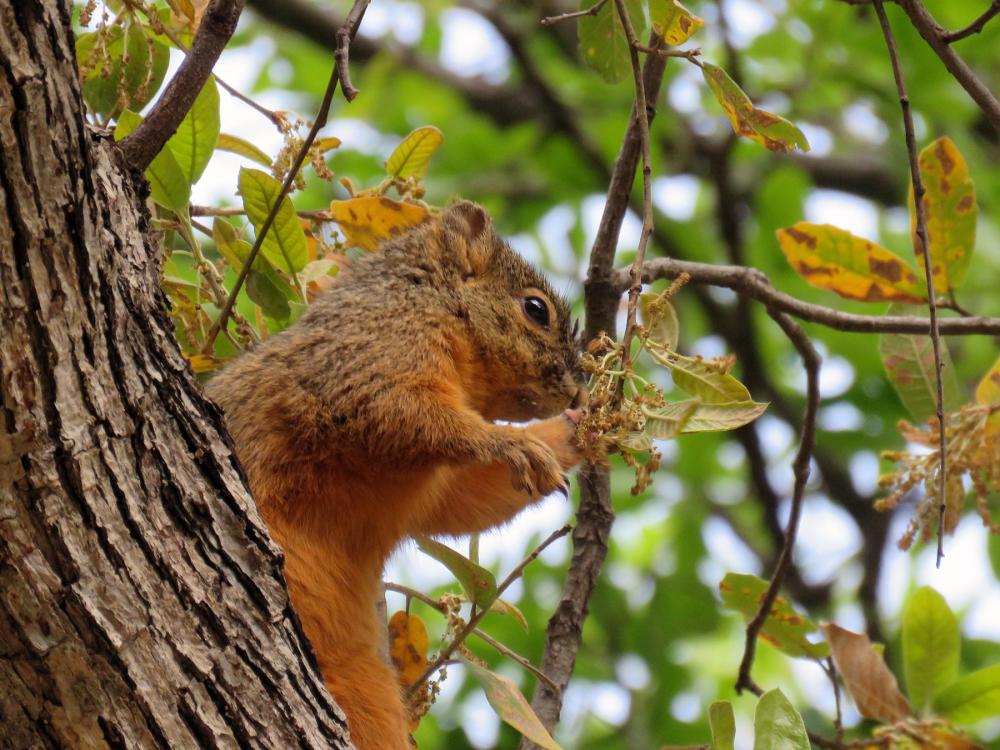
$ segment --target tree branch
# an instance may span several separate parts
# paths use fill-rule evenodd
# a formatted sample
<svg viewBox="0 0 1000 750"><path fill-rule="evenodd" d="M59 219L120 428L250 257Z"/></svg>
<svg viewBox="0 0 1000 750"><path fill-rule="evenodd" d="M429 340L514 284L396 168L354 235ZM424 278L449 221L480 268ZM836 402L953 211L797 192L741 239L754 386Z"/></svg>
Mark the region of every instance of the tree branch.
<svg viewBox="0 0 1000 750"><path fill-rule="evenodd" d="M645 257L648 241L653 231L653 219L651 173L651 153L648 112L644 104L647 100L638 53L639 43L623 0L614 0L616 10L628 41L630 58L635 88L634 109L637 116L642 158L642 181L643 189L642 226L637 251L629 272L630 281L625 329L622 339L622 370L629 371L632 365L631 345L636 323L639 296L641 291L641 267ZM654 46L645 48L653 52L659 51L659 40L655 40ZM624 378L619 381L618 398L622 395L624 387Z"/></svg>
<svg viewBox="0 0 1000 750"><path fill-rule="evenodd" d="M959 30L943 34L942 38L946 43L950 44L981 32L985 26L992 18L1000 13L1000 0L992 0L990 7L971 23L967 26Z"/></svg>
<svg viewBox="0 0 1000 750"><path fill-rule="evenodd" d="M614 518L610 493L610 480L607 471L592 465L584 465L579 474L581 500L573 536L573 555L560 604L548 624L541 668L557 686L557 691L542 683L537 684L532 701L532 709L550 732L557 722L561 710L563 693L571 677L582 636L583 622L588 612L590 598L607 554L610 531ZM586 325L584 341L589 341L604 332L613 336L620 289L615 286L614 260L620 228L629 204L630 194L641 152L641 135L637 107L633 105L631 117L610 179L605 207L591 253L585 288ZM652 54L643 63L643 81L647 119L652 121L667 59ZM533 750L534 744L522 737L519 750ZM653 35L649 46L659 46L661 40Z"/></svg>
<svg viewBox="0 0 1000 750"><path fill-rule="evenodd" d="M810 461L815 442L816 416L819 403L819 374L821 360L811 341L799 325L786 314L768 307L768 313L779 325L800 354L807 374L807 403L802 423L800 445L793 463L794 483L790 513L785 533L785 539L768 588L760 603L757 613L747 626L744 651L735 688L738 693L745 689L760 695L760 689L752 679L751 674L757 638L773 606L791 562L800 519L806 484L810 473Z"/></svg>
<svg viewBox="0 0 1000 750"><path fill-rule="evenodd" d="M805 302L775 289L765 275L757 269L745 266L717 265L657 257L643 263L643 283L649 283L658 279L675 279L682 274L688 274L694 282L727 288L750 297L775 310L787 313L802 320L820 324L835 330L866 333L930 334L929 319L912 316L886 316L864 315L843 312L820 305ZM975 317L940 319L939 332L944 335L1000 335L1000 318L977 316ZM614 274L613 284L619 294L628 288L628 270L619 270Z"/></svg>
<svg viewBox="0 0 1000 750"><path fill-rule="evenodd" d="M942 361L932 265L929 253L926 212L924 201L925 190L920 172L912 117L907 93L893 35L881 0L874 0L874 6L886 43L899 96L904 126L906 145L913 187L916 237L915 250L918 256L923 262L929 309L930 332L935 370L936 396L936 415L939 426L939 446L940 466L938 474L940 499L937 541L937 563L939 567L943 556L943 543L946 488L946 432L944 420L944 392L942 372Z"/></svg>
<svg viewBox="0 0 1000 750"><path fill-rule="evenodd" d="M180 67L148 114L133 132L119 144L128 163L140 171L144 171L174 133L185 116L210 75L218 58L234 32L245 0L212 0L202 19L190 49Z"/></svg>
<svg viewBox="0 0 1000 750"><path fill-rule="evenodd" d="M938 24L924 6L920 0L898 0L899 5L903 8L913 25L941 60L952 75L980 108L996 130L1000 132L1000 103L967 64L949 45L948 32ZM881 3L875 3L876 12L880 12Z"/></svg>

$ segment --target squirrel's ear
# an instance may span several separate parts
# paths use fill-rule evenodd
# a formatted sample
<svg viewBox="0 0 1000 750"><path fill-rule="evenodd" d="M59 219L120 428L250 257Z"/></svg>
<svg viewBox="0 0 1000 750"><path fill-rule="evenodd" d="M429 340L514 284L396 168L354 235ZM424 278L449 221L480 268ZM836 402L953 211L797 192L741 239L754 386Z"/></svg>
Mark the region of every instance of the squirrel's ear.
<svg viewBox="0 0 1000 750"><path fill-rule="evenodd" d="M477 276L485 271L489 264L494 242L494 232L492 222L485 210L477 204L467 201L458 201L446 209L441 216L441 221L447 232L452 237L452 241L447 243L459 264L463 278Z"/></svg>
<svg viewBox="0 0 1000 750"><path fill-rule="evenodd" d="M457 201L446 209L442 217L449 228L470 241L477 239L491 226L491 221L485 210L477 204L467 201Z"/></svg>

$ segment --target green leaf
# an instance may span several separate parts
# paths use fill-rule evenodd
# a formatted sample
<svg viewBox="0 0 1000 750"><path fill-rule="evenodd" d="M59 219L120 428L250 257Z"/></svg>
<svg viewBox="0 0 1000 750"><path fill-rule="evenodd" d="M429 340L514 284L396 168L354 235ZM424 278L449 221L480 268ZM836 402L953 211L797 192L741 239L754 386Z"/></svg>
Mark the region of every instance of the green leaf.
<svg viewBox="0 0 1000 750"><path fill-rule="evenodd" d="M149 182L152 198L158 204L179 214L187 216L190 194L190 184L172 152L169 148L164 148L155 157L145 172L145 176ZM121 140L133 131L143 121L141 116L129 110L125 110L119 116L114 135L116 140Z"/></svg>
<svg viewBox="0 0 1000 750"><path fill-rule="evenodd" d="M799 222L790 227L777 230L777 237L781 248L792 268L807 282L815 287L833 291L842 297L867 302L895 301L917 303L926 300L926 289L917 272L906 260L877 244L832 225Z"/></svg>
<svg viewBox="0 0 1000 750"><path fill-rule="evenodd" d="M418 536L413 538L421 550L447 567L461 584L468 598L481 608L489 608L497 598L496 581L492 572L476 564L453 549L426 536Z"/></svg>
<svg viewBox="0 0 1000 750"><path fill-rule="evenodd" d="M916 421L925 421L936 412L937 390L932 342L927 334L882 334L879 340L879 349L884 369L903 405ZM954 410L963 401L946 341L942 336L940 343L942 366L942 379L945 412ZM892 305L888 311L889 315L927 315L927 308Z"/></svg>
<svg viewBox="0 0 1000 750"><path fill-rule="evenodd" d="M422 126L410 132L396 148L385 163L387 173L392 176L399 177L412 177L422 178L426 173L432 156L443 141L443 135L438 128L431 126Z"/></svg>
<svg viewBox="0 0 1000 750"><path fill-rule="evenodd" d="M1000 664L995 664L959 678L936 695L933 705L937 712L958 723L969 724L988 718L997 718L1000 714Z"/></svg>
<svg viewBox="0 0 1000 750"><path fill-rule="evenodd" d="M553 740L515 684L505 677L494 673L470 661L463 659L463 663L480 684L484 691L488 701L502 720L540 747L546 750L561 750L560 746Z"/></svg>
<svg viewBox="0 0 1000 750"><path fill-rule="evenodd" d="M915 709L922 712L929 705L935 693L953 681L957 675L960 655L960 633L957 620L942 596L932 588L926 586L917 590L910 598L905 608L902 621L902 641L903 663L908 695Z"/></svg>
<svg viewBox="0 0 1000 750"><path fill-rule="evenodd" d="M654 439L666 440L672 438L682 431L691 416L697 409L700 403L696 398L686 401L678 402L656 409L643 408L643 413L646 418L644 432Z"/></svg>
<svg viewBox="0 0 1000 750"><path fill-rule="evenodd" d="M948 137L941 137L922 150L919 156L919 168L926 192L923 201L927 225L928 238L935 291L941 294L957 289L964 283L974 248L978 213L975 190L964 159L953 142ZM911 212L911 230L916 248L916 216L911 185L909 200ZM917 264L923 278L922 257Z"/></svg>
<svg viewBox="0 0 1000 750"><path fill-rule="evenodd" d="M263 151L256 146L243 139L233 135L224 133L220 133L216 143L216 149L240 155L250 159L266 167L271 167L272 161L270 157Z"/></svg>
<svg viewBox="0 0 1000 750"><path fill-rule="evenodd" d="M987 543L988 547L988 554L993 573L996 579L1000 582L1000 535L989 534Z"/></svg>
<svg viewBox="0 0 1000 750"><path fill-rule="evenodd" d="M610 0L604 4L596 15L583 16L579 20L578 30L580 50L587 64L609 83L615 83L631 75L631 59L628 41L616 8L615 0ZM645 23L643 8L640 0L625 0L625 7L637 38L642 40ZM585 10L594 5L593 0L581 0L580 9Z"/></svg>
<svg viewBox="0 0 1000 750"><path fill-rule="evenodd" d="M220 120L220 100L214 77L210 76L195 101L192 107L179 125L177 130L167 143L177 160L189 183L195 184L203 173L215 148L219 136Z"/></svg>
<svg viewBox="0 0 1000 750"><path fill-rule="evenodd" d="M301 277L304 283L310 283L328 275L333 276L338 273L338 268L335 261L328 259L320 259L310 262L304 267L301 273Z"/></svg>
<svg viewBox="0 0 1000 750"><path fill-rule="evenodd" d="M261 307L264 314L273 319L281 321L287 320L290 316L291 312L288 298L283 293L278 285L266 274L251 268L246 280L246 288L248 297Z"/></svg>
<svg viewBox="0 0 1000 750"><path fill-rule="evenodd" d="M640 319L652 339L672 351L676 350L679 338L679 323L675 309L668 299L662 298L660 294L646 293L640 295L639 305Z"/></svg>
<svg viewBox="0 0 1000 750"><path fill-rule="evenodd" d="M105 67L104 54L99 44L99 32L86 33L79 36L76 43L76 54L80 67L87 70L83 83L84 98L91 109L105 116L115 116L125 109L139 111L155 96L163 82L169 63L169 48L162 43L146 37L149 30L137 23L130 23L126 31L117 25L105 28L108 67L109 75L103 76L102 71ZM124 76L125 101L120 101L119 83ZM122 62L127 46L128 60L123 69Z"/></svg>
<svg viewBox="0 0 1000 750"><path fill-rule="evenodd" d="M529 630L529 624L526 618L519 608L513 604L501 598L497 598L491 605L491 611L510 616L517 621L526 632Z"/></svg>
<svg viewBox="0 0 1000 750"><path fill-rule="evenodd" d="M714 701L709 708L709 720L712 739L712 750L734 750L735 735L736 731L734 713L732 705L729 701Z"/></svg>
<svg viewBox="0 0 1000 750"><path fill-rule="evenodd" d="M803 151L809 151L809 144L801 130L784 118L757 108L743 91L721 67L705 62L702 66L703 75L710 89L731 122L734 132L751 140L774 152L788 152L797 147Z"/></svg>
<svg viewBox="0 0 1000 750"><path fill-rule="evenodd" d="M615 444L620 448L630 452L647 452L651 450L653 446L653 437L647 432L632 432L622 438L615 440Z"/></svg>
<svg viewBox="0 0 1000 750"><path fill-rule="evenodd" d="M754 722L755 733L754 750L810 750L811 746L801 716L779 689L773 689L762 695L755 709Z"/></svg>
<svg viewBox="0 0 1000 750"><path fill-rule="evenodd" d="M809 641L806 636L816 631L817 627L810 619L797 613L782 596L778 596L758 636L791 657L823 658L830 653L827 643ZM748 623L753 618L768 587L769 582L755 576L746 574L727 573L719 586L723 604L727 608L740 612Z"/></svg>
<svg viewBox="0 0 1000 750"><path fill-rule="evenodd" d="M303 269L308 260L308 250L305 234L289 198L285 195L273 223L261 247L261 252L276 267L294 274ZM240 169L238 184L244 207L256 231L259 232L280 192L282 186L273 177L259 170L244 167Z"/></svg>
<svg viewBox="0 0 1000 750"><path fill-rule="evenodd" d="M265 315L275 320L284 321L290 318L291 314L290 302L298 298L298 294L280 276L263 256L259 252L247 279L247 296L260 307ZM244 265L252 248L250 244L238 238L231 224L222 217L216 217L213 226L213 239L219 251L233 270L238 272Z"/></svg>
<svg viewBox="0 0 1000 750"><path fill-rule="evenodd" d="M680 408L680 404L696 403L697 407L687 417L681 429L682 433L728 431L747 424L760 416L770 404L750 401L715 404L702 404L695 399L679 402L670 406Z"/></svg>
<svg viewBox="0 0 1000 750"><path fill-rule="evenodd" d="M736 402L751 402L751 396L747 388L729 373L723 373L715 366L709 364L703 360L686 358L677 356L667 356L666 363L670 367L673 380L676 386L705 404L718 404Z"/></svg>
<svg viewBox="0 0 1000 750"><path fill-rule="evenodd" d="M669 44L674 46L682 44L704 25L704 20L693 14L677 0L650 0L649 6L652 26L655 32Z"/></svg>

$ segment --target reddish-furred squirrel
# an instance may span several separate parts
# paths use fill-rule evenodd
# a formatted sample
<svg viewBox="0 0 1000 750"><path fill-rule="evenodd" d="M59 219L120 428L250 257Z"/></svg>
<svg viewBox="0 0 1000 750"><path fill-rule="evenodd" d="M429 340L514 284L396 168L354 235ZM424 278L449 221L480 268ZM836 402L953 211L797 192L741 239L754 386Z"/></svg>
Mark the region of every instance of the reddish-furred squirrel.
<svg viewBox="0 0 1000 750"><path fill-rule="evenodd" d="M408 719L395 672L378 656L386 625L375 615L383 567L392 551L410 535L460 535L487 530L505 522L564 483L563 473L580 461L573 434L585 393L567 305L535 270L498 237L484 209L470 202L460 202L354 263L310 307L297 323L240 357L211 381L208 392L222 407L259 509L285 555L285 573L292 604L313 647L326 685L348 717L352 739L359 750L409 750ZM520 421L542 419L524 426L498 425L493 420Z"/></svg>

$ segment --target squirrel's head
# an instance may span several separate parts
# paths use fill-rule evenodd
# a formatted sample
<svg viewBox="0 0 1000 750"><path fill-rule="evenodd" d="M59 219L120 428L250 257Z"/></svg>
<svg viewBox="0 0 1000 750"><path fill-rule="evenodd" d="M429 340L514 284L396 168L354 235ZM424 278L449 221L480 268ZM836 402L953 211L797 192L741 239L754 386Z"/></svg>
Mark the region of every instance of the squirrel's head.
<svg viewBox="0 0 1000 750"><path fill-rule="evenodd" d="M583 384L575 329L566 300L556 294L544 277L498 236L486 211L472 202L457 201L436 218L430 228L433 239L428 250L438 252L441 268L451 280L447 287L455 289L454 299L446 301L449 309L464 325L472 350L472 361L479 367L478 382L466 384L477 402L476 406L487 418L519 421L552 416L567 408L575 408L585 403L587 390Z"/></svg>

